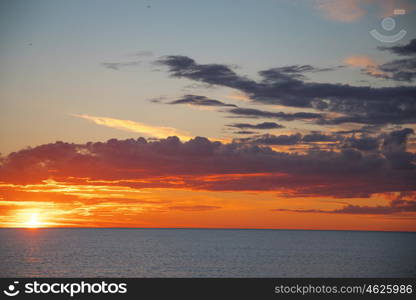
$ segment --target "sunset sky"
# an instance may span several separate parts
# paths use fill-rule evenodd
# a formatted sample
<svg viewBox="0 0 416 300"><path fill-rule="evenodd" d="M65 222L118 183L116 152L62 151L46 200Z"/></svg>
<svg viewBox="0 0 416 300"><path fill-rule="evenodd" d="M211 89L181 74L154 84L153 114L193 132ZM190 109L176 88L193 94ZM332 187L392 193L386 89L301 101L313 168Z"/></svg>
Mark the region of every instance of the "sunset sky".
<svg viewBox="0 0 416 300"><path fill-rule="evenodd" d="M38 1L0 0L0 227L152 227L255 228L416 231L416 2L411 0L248 0L176 1L44 0ZM388 43L372 37L372 29L388 38L406 32L397 42Z"/></svg>

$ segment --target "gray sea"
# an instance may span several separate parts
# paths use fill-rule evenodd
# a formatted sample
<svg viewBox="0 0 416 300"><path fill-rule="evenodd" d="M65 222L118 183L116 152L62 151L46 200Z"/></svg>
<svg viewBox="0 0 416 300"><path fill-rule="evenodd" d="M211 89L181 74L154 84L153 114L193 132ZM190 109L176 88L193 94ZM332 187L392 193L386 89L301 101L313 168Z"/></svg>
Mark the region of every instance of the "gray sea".
<svg viewBox="0 0 416 300"><path fill-rule="evenodd" d="M268 230L199 229L0 229L0 277L416 277L416 233L338 231Z"/></svg>

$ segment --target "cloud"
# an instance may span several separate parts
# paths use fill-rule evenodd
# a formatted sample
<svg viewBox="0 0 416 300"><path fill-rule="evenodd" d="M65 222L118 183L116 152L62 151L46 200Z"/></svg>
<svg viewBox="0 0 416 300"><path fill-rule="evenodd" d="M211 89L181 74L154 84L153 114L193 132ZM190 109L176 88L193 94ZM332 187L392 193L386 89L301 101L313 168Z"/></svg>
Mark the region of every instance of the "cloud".
<svg viewBox="0 0 416 300"><path fill-rule="evenodd" d="M250 143L264 145L293 145L298 144L301 140L302 136L300 134L286 135L281 135L277 136L269 134L264 134L266 135L262 135L243 139L240 139L236 140L237 142Z"/></svg>
<svg viewBox="0 0 416 300"><path fill-rule="evenodd" d="M407 45L401 45L389 47L378 47L378 49L391 52L398 55L405 56L416 55L416 39L412 39Z"/></svg>
<svg viewBox="0 0 416 300"><path fill-rule="evenodd" d="M232 91L227 97L227 98L235 100L238 100L244 102L250 102L250 98L245 94L241 92L237 91Z"/></svg>
<svg viewBox="0 0 416 300"><path fill-rule="evenodd" d="M398 59L387 62L381 65L377 65L375 62L371 61L368 62L367 66L361 66L365 68L365 74L376 77L380 77L397 81L411 82L416 79L416 39L412 39L407 45L402 45L390 47L378 47L378 49L402 56L409 56L408 58Z"/></svg>
<svg viewBox="0 0 416 300"><path fill-rule="evenodd" d="M366 151L372 151L377 150L380 146L380 139L376 137L368 137L364 136L360 138L353 137L349 138L347 138L344 142L344 143L343 147L357 149L357 150Z"/></svg>
<svg viewBox="0 0 416 300"><path fill-rule="evenodd" d="M345 59L345 63L352 66L357 67L361 67L364 74L377 78L390 79L390 80L412 82L416 77L416 57L407 58L405 59L395 60L380 65L376 63L373 59L367 56L352 56Z"/></svg>
<svg viewBox="0 0 416 300"><path fill-rule="evenodd" d="M242 131L237 131L233 133L238 134L242 134L246 135L253 134L257 134L257 132L244 130L240 130Z"/></svg>
<svg viewBox="0 0 416 300"><path fill-rule="evenodd" d="M333 213L356 214L392 214L406 212L416 212L416 201L406 201L399 205L381 206L372 207L368 206L363 206L349 205L341 209L335 210L331 212Z"/></svg>
<svg viewBox="0 0 416 300"><path fill-rule="evenodd" d="M361 5L370 1L356 0L317 0L315 6L320 10L330 19L338 21L347 22L351 22L356 21L363 17L367 12Z"/></svg>
<svg viewBox="0 0 416 300"><path fill-rule="evenodd" d="M387 152L393 153L406 151L406 147L408 139L409 136L414 134L415 133L413 129L409 128L399 130L393 131L391 133L384 135L383 149L386 153Z"/></svg>
<svg viewBox="0 0 416 300"><path fill-rule="evenodd" d="M397 199L390 201L389 205L383 206L371 206L347 205L339 209L330 210L310 209L299 209L295 210L291 209L274 209L271 211L279 211L305 213L320 213L343 214L372 215L386 215L403 213L416 212L416 194L409 192L402 192Z"/></svg>
<svg viewBox="0 0 416 300"><path fill-rule="evenodd" d="M122 140L112 139L105 142L90 142L83 144L75 144L58 142L21 150L1 158L0 171L0 181L5 188L13 189L14 185L42 184L46 180L64 183L64 187L53 187L63 191L72 189L65 189L65 185L85 185L108 186L141 190L155 188L161 188L218 191L273 191L277 194L306 197L330 196L335 198L368 197L375 193L416 191L416 155L406 151L406 138L411 134L409 130L387 133L379 143L387 145L372 151L362 151L352 148L347 148L336 151L328 151L317 148L303 154L280 152L256 143L285 144L302 143L302 135L262 136L252 141L223 143L199 137L183 142L176 136L158 140L147 140L143 138ZM88 194L88 187L81 194ZM108 189L105 193L112 192ZM35 190L33 186L28 188Z"/></svg>
<svg viewBox="0 0 416 300"><path fill-rule="evenodd" d="M413 82L416 78L416 56L411 58L396 60L386 63L380 66L380 70L389 74L389 79L397 81Z"/></svg>
<svg viewBox="0 0 416 300"><path fill-rule="evenodd" d="M303 74L309 72L313 73L333 71L344 67L345 66L340 66L332 68L317 68L310 65L291 65L289 66L272 68L264 71L260 71L259 74L268 80L272 79L272 81L290 81L293 79L300 79L304 80L308 78Z"/></svg>
<svg viewBox="0 0 416 300"><path fill-rule="evenodd" d="M225 111L227 112L236 115L248 117L261 118L273 118L286 121L291 121L299 119L305 120L318 119L322 118L322 115L317 113L309 113L305 112L291 113L277 112L273 112L262 110L247 108L235 108Z"/></svg>
<svg viewBox="0 0 416 300"><path fill-rule="evenodd" d="M181 98L167 103L173 105L178 104L186 104L198 106L207 106L211 107L215 106L222 107L235 107L232 109L224 111L230 113L234 115L255 118L275 118L287 121L292 121L298 119L302 119L306 120L313 119L317 119L322 117L322 115L317 113L300 112L296 113L273 112L255 109L237 107L239 106L232 104L228 104L215 99L211 99L204 96L196 95L185 95ZM250 124L246 124L246 128L259 129L264 129L283 128L283 126L273 122L266 122L256 125L251 125L255 127L250 127ZM163 99L152 99L149 101L156 103L161 103ZM243 128L244 124L237 124L238 128Z"/></svg>
<svg viewBox="0 0 416 300"><path fill-rule="evenodd" d="M240 143L275 146L280 145L312 145L314 149L318 149L322 145L324 150L326 144L330 145L332 150L345 151L351 151L348 153L353 153L360 154L366 152L373 152L390 158L390 164L404 167L406 166L412 168L414 167L411 162L415 154L406 153L406 148L409 136L414 134L414 130L409 128L395 130L388 133L381 133L377 135L369 136L370 131L360 131L354 133L351 137L346 137L340 134L324 134L320 132L312 132L309 134L302 135L299 133L288 135L278 135L266 134L253 136L246 138L240 138L234 139L234 143ZM360 152L353 152L358 149ZM360 132L361 136L356 134Z"/></svg>
<svg viewBox="0 0 416 300"><path fill-rule="evenodd" d="M144 134L155 137L160 138L164 138L175 135L182 139L187 140L191 138L189 133L169 127L154 126L134 121L103 117L92 116L84 114L79 115L77 114L72 115L92 122L98 125L114 128L137 133Z"/></svg>
<svg viewBox="0 0 416 300"><path fill-rule="evenodd" d="M388 78L388 75L379 68L379 66L371 57L363 55L357 55L355 56L351 56L345 59L344 62L349 65L355 67L361 67L363 72L364 73L368 75L380 78Z"/></svg>
<svg viewBox="0 0 416 300"><path fill-rule="evenodd" d="M181 98L167 103L170 104L188 104L198 106L218 106L233 107L237 107L236 105L224 103L218 100L208 98L204 96L194 95L185 95Z"/></svg>
<svg viewBox="0 0 416 300"><path fill-rule="evenodd" d="M291 120L298 118L302 119L316 119L319 124L359 123L364 124L395 124L416 123L416 105L414 98L416 87L412 86L383 87L355 86L346 84L320 83L305 81L299 78L299 74L276 68L260 71L261 81L254 81L244 76L240 76L226 65L216 64L199 64L189 57L183 56L168 56L158 60L158 64L166 65L171 76L236 89L248 95L253 101L265 104L273 104L301 108L311 108L322 111L339 113L345 115L329 119L323 119L320 114L308 113L301 113L289 115L251 109L236 108L228 111L233 114L255 117L264 117Z"/></svg>
<svg viewBox="0 0 416 300"><path fill-rule="evenodd" d="M139 61L132 61L128 62L105 62L101 64L106 68L114 70L120 70L121 68L133 66L137 66L141 64L141 62Z"/></svg>
<svg viewBox="0 0 416 300"><path fill-rule="evenodd" d="M169 67L170 72L173 77L182 77L214 85L226 85L230 87L234 87L254 84L251 80L238 76L229 66L220 64L208 64L204 65L198 64L191 58L184 56L166 56L156 61L157 64L165 65Z"/></svg>
<svg viewBox="0 0 416 300"><path fill-rule="evenodd" d="M403 9L409 12L415 8L415 5L409 0L314 0L314 6L318 9L328 18L332 20L348 23L358 21L369 13L369 6L378 9L378 16L383 17L392 16L395 9Z"/></svg>
<svg viewBox="0 0 416 300"><path fill-rule="evenodd" d="M304 135L302 139L302 141L306 143L323 142L331 142L338 141L339 139L338 135L323 134L319 132L313 132L310 134Z"/></svg>
<svg viewBox="0 0 416 300"><path fill-rule="evenodd" d="M334 132L336 134L344 135L347 134L355 134L359 133L366 134L370 134L378 132L381 129L382 125L365 125L358 129L347 130L343 130Z"/></svg>
<svg viewBox="0 0 416 300"><path fill-rule="evenodd" d="M247 138L236 139L233 141L240 143L247 143L259 145L287 145L306 144L313 143L330 142L334 142L343 140L343 138L335 135L328 135L317 132L314 132L303 136L299 133L288 135L275 135L269 134L259 135Z"/></svg>
<svg viewBox="0 0 416 300"><path fill-rule="evenodd" d="M227 126L229 127L243 129L257 129L261 130L270 129L279 129L284 128L284 126L280 124L278 124L274 122L264 122L262 123L257 124L241 123L236 123L228 125Z"/></svg>

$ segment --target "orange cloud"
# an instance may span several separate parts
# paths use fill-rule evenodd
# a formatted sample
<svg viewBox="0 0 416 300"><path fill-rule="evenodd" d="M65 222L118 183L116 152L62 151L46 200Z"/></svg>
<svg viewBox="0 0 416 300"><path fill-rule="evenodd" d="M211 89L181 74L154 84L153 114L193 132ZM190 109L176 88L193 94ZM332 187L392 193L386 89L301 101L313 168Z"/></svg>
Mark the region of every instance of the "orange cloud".
<svg viewBox="0 0 416 300"><path fill-rule="evenodd" d="M106 117L101 117L93 116L85 114L71 114L73 116L87 120L99 125L107 127L114 128L126 131L138 133L143 134L150 137L162 138L166 138L170 136L175 136L182 140L190 140L194 137L189 134L189 132L181 130L176 129L171 127L155 126L142 123L130 120L126 120ZM231 139L215 138L211 138L212 140L222 142L229 142Z"/></svg>
<svg viewBox="0 0 416 300"><path fill-rule="evenodd" d="M104 126L123 130L143 134L154 137L161 138L165 138L171 136L176 136L184 140L188 140L192 138L188 132L169 127L155 126L150 125L139 122L128 120L118 119L106 117L102 117L92 116L85 114L73 114L73 116L85 119L95 123L95 124Z"/></svg>
<svg viewBox="0 0 416 300"><path fill-rule="evenodd" d="M320 10L330 19L343 22L353 22L359 20L368 13L368 6L371 5L378 7L379 16L382 17L392 16L395 9L403 9L408 12L414 9L415 5L406 0L317 0L314 5Z"/></svg>
<svg viewBox="0 0 416 300"><path fill-rule="evenodd" d="M245 102L249 102L251 101L249 96L246 94L242 92L237 91L233 91L229 95L225 96L230 99L237 100Z"/></svg>
<svg viewBox="0 0 416 300"><path fill-rule="evenodd" d="M384 78L388 77L387 73L386 73L381 70L380 70L379 66L376 61L371 58L371 57L364 55L354 55L356 56L351 56L345 59L344 62L349 65L354 67L358 67L362 68L364 72L368 74L376 77L380 77Z"/></svg>
<svg viewBox="0 0 416 300"><path fill-rule="evenodd" d="M327 17L334 20L345 22L352 22L358 20L366 14L366 10L363 9L361 5L363 2L367 2L369 1L351 0L321 0L317 2L317 6L320 10L324 12Z"/></svg>

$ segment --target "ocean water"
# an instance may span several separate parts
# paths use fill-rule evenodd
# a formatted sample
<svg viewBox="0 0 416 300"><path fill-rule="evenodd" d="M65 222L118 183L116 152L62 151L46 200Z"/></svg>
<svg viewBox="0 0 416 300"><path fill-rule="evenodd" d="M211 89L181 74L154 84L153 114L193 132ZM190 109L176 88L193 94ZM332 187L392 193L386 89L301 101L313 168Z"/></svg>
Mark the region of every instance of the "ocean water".
<svg viewBox="0 0 416 300"><path fill-rule="evenodd" d="M416 233L332 231L272 230L186 229L0 229L0 277L416 277Z"/></svg>

